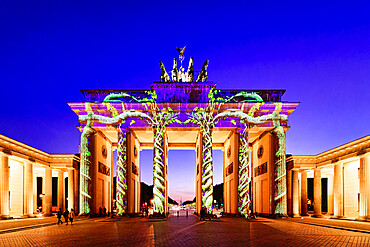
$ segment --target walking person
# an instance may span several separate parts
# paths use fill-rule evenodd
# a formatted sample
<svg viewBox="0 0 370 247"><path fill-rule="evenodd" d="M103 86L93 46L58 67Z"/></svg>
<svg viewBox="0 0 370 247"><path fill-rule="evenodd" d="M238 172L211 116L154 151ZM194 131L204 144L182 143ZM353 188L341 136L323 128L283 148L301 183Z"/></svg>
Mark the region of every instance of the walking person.
<svg viewBox="0 0 370 247"><path fill-rule="evenodd" d="M200 220L205 220L205 209L203 206L200 211Z"/></svg>
<svg viewBox="0 0 370 247"><path fill-rule="evenodd" d="M58 223L63 224L63 221L61 220L62 214L61 208L60 207L58 213L57 211L58 225L60 224Z"/></svg>
<svg viewBox="0 0 370 247"><path fill-rule="evenodd" d="M68 222L69 212L67 208L64 213L63 214L63 215L65 219L66 224L68 225Z"/></svg>
<svg viewBox="0 0 370 247"><path fill-rule="evenodd" d="M71 223L71 226L73 224L73 220L75 216L75 214L73 209L73 207L69 213L69 219Z"/></svg>

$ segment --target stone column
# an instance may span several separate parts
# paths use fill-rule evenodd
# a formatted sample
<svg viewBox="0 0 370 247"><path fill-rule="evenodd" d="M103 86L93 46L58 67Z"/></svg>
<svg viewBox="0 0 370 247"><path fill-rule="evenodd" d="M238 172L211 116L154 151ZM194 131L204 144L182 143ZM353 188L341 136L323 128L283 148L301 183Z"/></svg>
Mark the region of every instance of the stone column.
<svg viewBox="0 0 370 247"><path fill-rule="evenodd" d="M127 201L128 197L127 193L128 175L127 146L127 139L128 129L121 129L121 127L118 127L118 135L117 158L117 167L116 174L117 172L116 181L116 198L117 214L122 215L127 212L127 208L128 206Z"/></svg>
<svg viewBox="0 0 370 247"><path fill-rule="evenodd" d="M303 171L302 173L301 171L301 214L302 216L306 216L308 215L308 211L307 200L308 202L307 195L307 171Z"/></svg>
<svg viewBox="0 0 370 247"><path fill-rule="evenodd" d="M333 180L333 176L329 175L328 178L328 186L327 184L328 192L328 214L330 215L334 215L334 209L333 207L334 201L333 186L334 188Z"/></svg>
<svg viewBox="0 0 370 247"><path fill-rule="evenodd" d="M370 220L370 153L366 153L366 154L360 156L360 172L359 176L360 182L360 207L359 218L362 220Z"/></svg>
<svg viewBox="0 0 370 247"><path fill-rule="evenodd" d="M33 205L34 207L33 192L34 187L33 180L33 164L30 162L26 162L24 165L24 215L27 216L32 216L33 214Z"/></svg>
<svg viewBox="0 0 370 247"><path fill-rule="evenodd" d="M337 163L335 164L334 165L334 177L333 181L334 185L333 184L334 204L334 216L335 218L339 218L343 217L343 174L342 176L343 164L341 163Z"/></svg>
<svg viewBox="0 0 370 247"><path fill-rule="evenodd" d="M287 187L287 204L288 202L287 208L287 212L289 216L291 216L293 215L292 210L292 170L288 170L286 175Z"/></svg>
<svg viewBox="0 0 370 247"><path fill-rule="evenodd" d="M69 210L74 207L74 169L72 168L68 168L68 210Z"/></svg>
<svg viewBox="0 0 370 247"><path fill-rule="evenodd" d="M321 172L320 168L316 168L315 170L314 168L314 215L312 216L317 217L322 217L321 210L321 205L322 197L321 192L322 194L321 183Z"/></svg>
<svg viewBox="0 0 370 247"><path fill-rule="evenodd" d="M45 169L44 186L43 190L44 194L43 199L43 211L45 215L50 215L52 211L52 170L50 167L46 167Z"/></svg>
<svg viewBox="0 0 370 247"><path fill-rule="evenodd" d="M60 207L60 209L64 210L65 193L64 190L64 175L63 171L58 171L58 201L57 203L58 211Z"/></svg>
<svg viewBox="0 0 370 247"><path fill-rule="evenodd" d="M10 218L9 213L9 175L10 171L9 167L8 160L9 159L7 154L0 154L0 218Z"/></svg>
<svg viewBox="0 0 370 247"><path fill-rule="evenodd" d="M292 216L295 217L299 216L299 188L298 173L300 173L296 170L292 170Z"/></svg>

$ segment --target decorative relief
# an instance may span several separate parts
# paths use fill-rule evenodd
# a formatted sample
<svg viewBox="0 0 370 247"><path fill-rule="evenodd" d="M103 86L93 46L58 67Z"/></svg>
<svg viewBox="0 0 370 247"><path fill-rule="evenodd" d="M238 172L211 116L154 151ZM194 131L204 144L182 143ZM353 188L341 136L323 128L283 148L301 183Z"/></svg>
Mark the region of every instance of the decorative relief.
<svg viewBox="0 0 370 247"><path fill-rule="evenodd" d="M98 172L108 176L110 176L110 168L108 167L104 164L100 162L98 162Z"/></svg>
<svg viewBox="0 0 370 247"><path fill-rule="evenodd" d="M136 145L134 147L134 157L136 158L138 155L138 153Z"/></svg>
<svg viewBox="0 0 370 247"><path fill-rule="evenodd" d="M263 153L264 151L263 146L260 146L257 151L257 155L259 159L263 157Z"/></svg>
<svg viewBox="0 0 370 247"><path fill-rule="evenodd" d="M257 167L255 167L255 175L256 177L265 173L267 173L267 162L266 162L262 164Z"/></svg>
<svg viewBox="0 0 370 247"><path fill-rule="evenodd" d="M231 163L228 167L227 166L225 170L226 176L228 176L233 173L233 163Z"/></svg>
<svg viewBox="0 0 370 247"><path fill-rule="evenodd" d="M137 167L133 161L132 164L132 173L136 175L138 175L138 171Z"/></svg>
<svg viewBox="0 0 370 247"><path fill-rule="evenodd" d="M230 158L231 154L231 145L229 145L227 152L227 158Z"/></svg>
<svg viewBox="0 0 370 247"><path fill-rule="evenodd" d="M103 145L102 148L102 155L105 160L107 157L107 149L105 145Z"/></svg>

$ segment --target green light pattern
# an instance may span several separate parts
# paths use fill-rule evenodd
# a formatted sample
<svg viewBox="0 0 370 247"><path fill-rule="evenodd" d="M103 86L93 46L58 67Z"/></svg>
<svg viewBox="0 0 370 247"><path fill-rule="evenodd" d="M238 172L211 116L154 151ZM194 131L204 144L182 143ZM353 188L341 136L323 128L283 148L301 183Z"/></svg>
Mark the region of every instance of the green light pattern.
<svg viewBox="0 0 370 247"><path fill-rule="evenodd" d="M239 213L247 218L250 216L250 193L249 188L250 182L249 151L248 130L247 126L239 135L239 157L238 155L239 163L239 178L238 193L239 195L238 197L239 203L238 209Z"/></svg>
<svg viewBox="0 0 370 247"><path fill-rule="evenodd" d="M280 128L276 128L276 131L278 131L278 137L281 136L281 129L283 133L284 139L279 138L279 150L277 154L279 154L279 158L278 167L278 175L276 180L279 185L279 190L278 199L276 196L275 201L279 201L276 208L280 208L278 212L286 212L286 205L284 210L285 190L285 183L284 185L285 177L285 137L283 128L280 125L280 121L287 121L287 115L280 115L277 106L274 113L256 117L253 117L253 114L247 114L238 109L232 110L231 109L218 114L215 116L214 121L215 123L219 119L227 117L232 117L240 119L241 123L245 124L246 126L249 124L259 124L268 121L273 120L274 126L279 124ZM250 217L250 209L249 184L250 180L248 163L249 149L247 145L248 142L247 133L242 135L242 139L240 143L240 150L243 151L239 153L239 182L238 190L239 196L239 205L238 209L240 213L246 217ZM281 111L281 103L276 105L279 106ZM282 143L284 144L282 148ZM242 160L244 162L240 162Z"/></svg>
<svg viewBox="0 0 370 247"><path fill-rule="evenodd" d="M280 123L279 115L279 111L281 111L282 103L275 103L275 110L272 115L273 115L273 123L275 128L274 131L278 138L279 147L276 153L275 174L275 214L285 215L287 214L286 183L286 165L285 158L286 160L285 143L285 133L283 128Z"/></svg>
<svg viewBox="0 0 370 247"><path fill-rule="evenodd" d="M152 108L157 110L152 112L153 116L152 120L153 124L152 125L154 132L153 162L153 180L154 212L162 214L165 212L165 192L166 188L165 179L165 167L164 160L165 156L164 149L165 151L164 142L164 134L166 126L171 123L175 122L182 123L176 118L178 114L174 114L171 108L165 108L160 112L158 111L157 104L152 104Z"/></svg>
<svg viewBox="0 0 370 247"><path fill-rule="evenodd" d="M91 153L89 149L89 139L91 135L94 131L91 127L92 126L90 117L89 119L88 117L86 126L85 126L81 135L81 149L80 172L80 214L84 215L90 213L90 201L91 197L90 193L91 181L90 173L91 157ZM91 114L88 115L91 116Z"/></svg>
<svg viewBox="0 0 370 247"><path fill-rule="evenodd" d="M118 136L117 159L117 191L116 198L118 213L118 215L122 215L127 212L127 155L126 151L127 143L127 132L126 130L122 131L119 125L118 130Z"/></svg>
<svg viewBox="0 0 370 247"><path fill-rule="evenodd" d="M213 116L212 109L214 109L214 104L209 104L207 110L200 108L196 108L193 113L189 114L189 118L184 123L192 122L200 126L202 134L202 146L203 150L202 163L202 206L206 207L208 213L212 213L213 207L213 168L212 145L212 129L214 125L214 121Z"/></svg>

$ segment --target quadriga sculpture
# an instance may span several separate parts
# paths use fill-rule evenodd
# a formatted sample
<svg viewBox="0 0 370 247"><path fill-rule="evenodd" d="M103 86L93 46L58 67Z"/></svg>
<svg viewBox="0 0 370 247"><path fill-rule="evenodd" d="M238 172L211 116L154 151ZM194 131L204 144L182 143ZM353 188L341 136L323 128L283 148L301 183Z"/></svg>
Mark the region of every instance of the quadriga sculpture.
<svg viewBox="0 0 370 247"><path fill-rule="evenodd" d="M159 65L161 69L161 81L164 82L171 82L171 81L170 77L166 71L164 64L160 61L159 60Z"/></svg>
<svg viewBox="0 0 370 247"><path fill-rule="evenodd" d="M202 70L198 75L196 81L197 82L206 82L208 77L207 70L208 65L209 61L210 60L206 60L203 65Z"/></svg>

